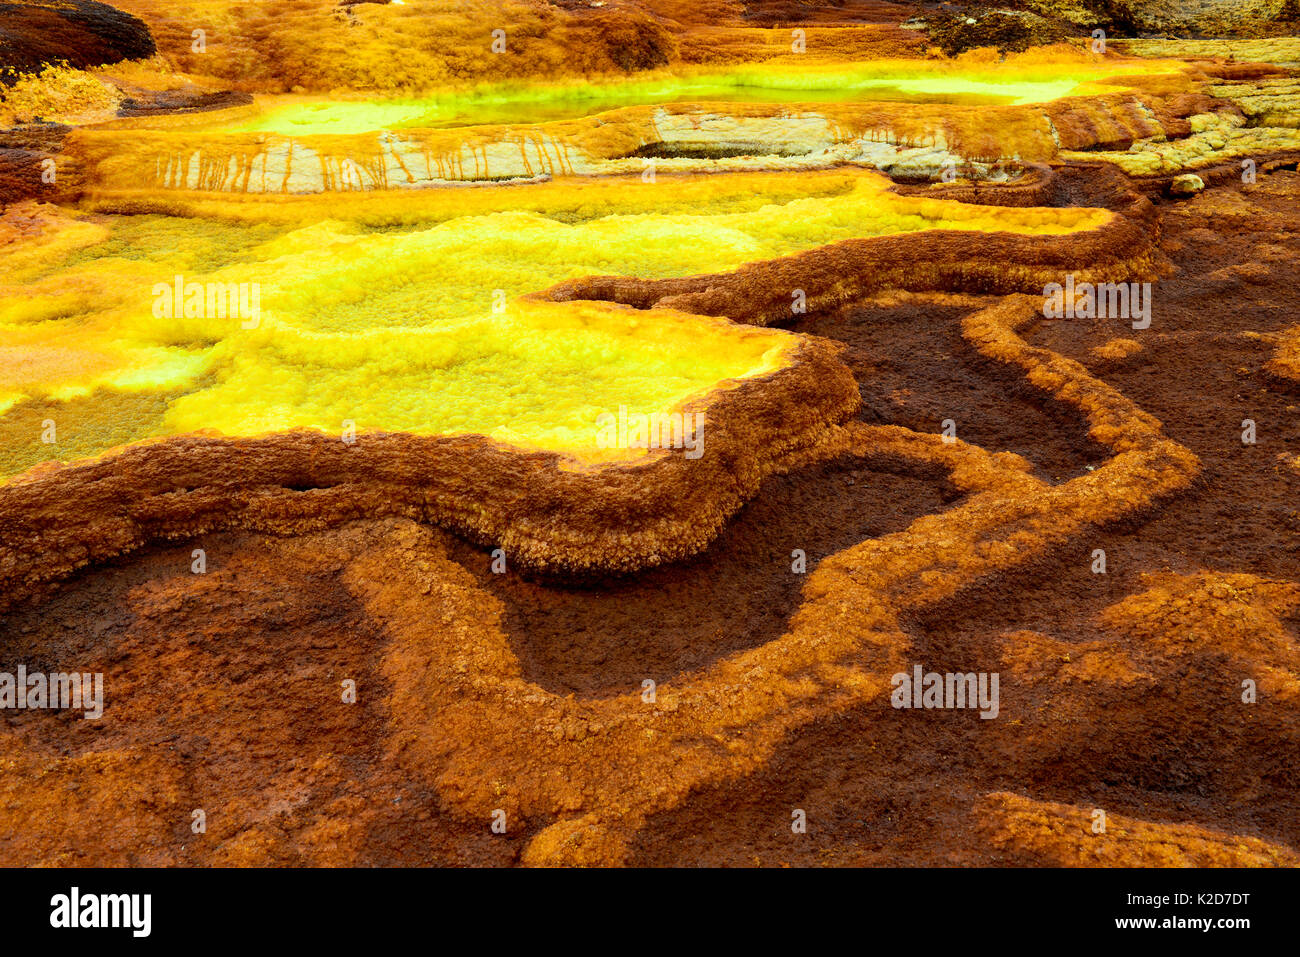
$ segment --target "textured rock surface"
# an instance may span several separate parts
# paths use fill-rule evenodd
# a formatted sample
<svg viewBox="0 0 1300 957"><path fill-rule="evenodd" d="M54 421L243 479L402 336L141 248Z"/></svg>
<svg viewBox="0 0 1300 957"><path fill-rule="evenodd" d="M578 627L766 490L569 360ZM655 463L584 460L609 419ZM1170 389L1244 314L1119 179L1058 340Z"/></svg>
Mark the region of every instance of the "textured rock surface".
<svg viewBox="0 0 1300 957"><path fill-rule="evenodd" d="M239 439L192 435L129 443L87 462L41 465L0 486L0 672L24 665L103 672L108 697L102 721L31 709L0 715L0 863L59 865L720 865L1297 866L1300 862L1300 583L1300 332L1293 300L1300 197L1292 70L1288 43L1198 47L1135 39L1134 52L1219 58L1047 103L658 104L542 125L531 184L393 189L401 159L431 158L426 183L488 175L521 146L481 127L335 139L232 133L184 141L205 119L171 112L238 106L226 87L276 91L479 78L501 67L535 77L673 63L788 63L791 21L806 24L810 51L831 59L921 52L924 36L899 26L911 5L657 0L608 12L578 4L521 3L495 9L533 27L497 65L481 55L482 4L204 3L202 15L232 38L206 61L187 53L193 17L160 0L121 0L147 20L165 54L207 79L155 74L157 65L49 78L26 107L91 84L130 116L96 131L24 121L0 143L0 200L34 196L0 216L6 329L0 383L63 382L66 396L0 395L3 454L29 464L47 414L68 434L158 417L172 392L79 387L112 354L92 336L149 322L127 307L97 324L95 310L150 270L275 261L298 276L305 252L346 262L394 235L515 214L505 234L618 217L610 231L707 209L729 221L674 250L682 261L710 243L742 251L732 271L551 277L516 301L589 317L610 302L791 326L792 364L708 394L708 452L697 462L669 452L629 464L586 464L484 438L362 433L355 445L303 430ZM836 238L801 252L742 256L760 240L791 242L867 175L821 167L867 161L900 177L890 196L979 228ZM891 707L892 675L914 667L1001 675L1000 716ZM1063 280L1151 283L1150 319L1044 320L1045 285ZM231 158L291 149L313 149L300 194L232 187ZM1135 32L1209 30L1222 4L1108 3ZM1233 28L1267 33L1289 6L1238 4ZM371 263L367 294L415 289L420 277ZM423 316L442 304L398 298L393 309L355 298L351 312ZM1039 14L1086 26L1100 4L1044 1ZM57 153L58 188L36 192L30 176ZM1091 228L1027 236L1030 219L1078 224ZM176 321L165 348L204 332ZM193 808L211 808L206 835L190 831ZM582 36L616 40L556 57ZM790 809L807 811L808 834L791 833ZM367 178L339 179L348 152ZM880 211L848 207L848 229ZM672 172L641 181L645 158ZM1204 188L1171 198L1184 175ZM404 28L412 55L392 62Z"/></svg>
<svg viewBox="0 0 1300 957"><path fill-rule="evenodd" d="M94 0L5 0L0 6L0 69L0 84L13 83L16 74L37 73L46 65L60 63L79 68L149 57L155 53L155 44L144 22L116 7Z"/></svg>
<svg viewBox="0 0 1300 957"><path fill-rule="evenodd" d="M1300 21L1300 10L1292 0L1021 0L1021 5L1047 16L1058 17L1084 27L1100 26L1117 29L1125 35L1158 34L1173 36L1242 36L1294 35L1296 26Z"/></svg>
<svg viewBox="0 0 1300 957"><path fill-rule="evenodd" d="M983 7L966 4L956 8L944 7L926 12L914 22L922 26L931 42L946 55L952 56L982 47L997 49L1001 52L1023 51L1031 47L1058 42L1073 32L1032 12Z"/></svg>

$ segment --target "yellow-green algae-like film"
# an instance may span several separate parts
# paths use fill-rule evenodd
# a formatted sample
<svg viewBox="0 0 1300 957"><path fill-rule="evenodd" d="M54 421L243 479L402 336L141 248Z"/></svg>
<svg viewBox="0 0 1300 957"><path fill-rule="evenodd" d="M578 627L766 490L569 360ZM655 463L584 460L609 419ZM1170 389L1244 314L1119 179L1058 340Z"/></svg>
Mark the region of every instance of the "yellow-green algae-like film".
<svg viewBox="0 0 1300 957"><path fill-rule="evenodd" d="M658 278L717 273L850 238L939 228L1051 235L1101 227L1114 215L1104 210L990 207L894 195L879 174L856 170L816 173L728 174L704 178L704 188L725 197L696 214L643 212L645 191L673 190L666 176L655 186L630 176L623 181L629 212L606 189L605 204L582 215L564 195L583 180L566 178L527 189L552 191L565 221L534 211L504 211L458 217L421 227L378 231L331 219L302 226L247 225L155 215L79 217L50 213L40 242L10 243L0 262L9 277L0 307L6 359L0 373L0 429L7 433L0 474L11 475L45 459L82 457L128 441L205 429L242 437L301 427L337 433L350 421L358 430L487 435L505 442L598 459L596 419L605 411L666 412L712 388L785 365L796 336L659 310L639 311L604 303L552 303L519 298L567 279L603 274ZM223 316L190 289L243 290L255 317L229 307ZM55 420L61 437L55 446L36 443L40 415ZM755 206L754 192L768 189L780 200ZM123 394L151 394L161 401L124 402Z"/></svg>
<svg viewBox="0 0 1300 957"><path fill-rule="evenodd" d="M294 96L260 97L258 115L232 123L217 121L228 132L269 132L284 135L358 134L363 132L481 124L526 124L577 117L627 106L676 103L689 101L812 104L823 102L925 102L967 104L1032 104L1098 91L1102 82L1111 91L1124 88L1124 77L1175 71L1184 67L1166 62L1036 61L1027 57L1024 63L1008 65L886 60L850 65L815 64L800 66L784 63L778 68L749 67L602 83L599 87L573 83L497 85L427 97L376 101Z"/></svg>

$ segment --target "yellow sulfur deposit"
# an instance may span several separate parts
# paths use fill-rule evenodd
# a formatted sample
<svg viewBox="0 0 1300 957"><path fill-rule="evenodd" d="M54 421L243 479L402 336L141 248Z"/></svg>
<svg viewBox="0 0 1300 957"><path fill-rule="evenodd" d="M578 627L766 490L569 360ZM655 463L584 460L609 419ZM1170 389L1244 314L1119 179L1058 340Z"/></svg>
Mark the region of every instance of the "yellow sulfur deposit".
<svg viewBox="0 0 1300 957"><path fill-rule="evenodd" d="M604 303L552 303L522 298L568 279L597 275L663 278L723 272L856 237L940 229L1052 235L1100 228L1114 215L1099 209L997 208L894 194L885 178L864 169L801 173L736 173L648 183L636 176L594 183L579 179L465 193L476 212L409 229L377 230L333 219L302 225L245 224L160 216L80 217L26 212L28 229L41 227L41 256L28 244L10 244L0 316L7 360L0 368L0 400L6 408L79 399L80 417L98 418L99 397L121 392L173 395L162 415L154 404L103 402L127 420L110 432L118 441L207 429L234 436L305 427L338 433L350 421L357 429L435 434L481 433L518 445L597 457L595 418L622 405L646 412L665 411L724 382L779 369L795 337L662 310L640 312ZM42 450L30 441L12 443L2 471L10 474L39 460ZM662 203L694 196L691 213L662 211Z"/></svg>

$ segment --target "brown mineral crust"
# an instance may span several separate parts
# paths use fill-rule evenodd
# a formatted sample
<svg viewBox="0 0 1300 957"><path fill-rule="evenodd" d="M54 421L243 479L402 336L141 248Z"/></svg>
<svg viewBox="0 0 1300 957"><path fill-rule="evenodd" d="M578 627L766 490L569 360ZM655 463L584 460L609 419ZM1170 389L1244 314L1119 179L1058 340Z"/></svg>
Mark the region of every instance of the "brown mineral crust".
<svg viewBox="0 0 1300 957"><path fill-rule="evenodd" d="M1295 522L1294 403L1250 385L1300 382L1296 329L1285 329L1297 175L1272 156L1269 180L1243 190L1231 165L1202 176L1213 192L1148 210L1152 239L1177 259L1177 274L1157 291L1156 323L1135 352L1105 323L1040 323L1037 296L968 303L970 311L918 366L956 391L964 442L913 431L933 424L840 426L827 399L781 465L765 465L740 442L769 443L783 404L736 390L712 396L705 459L581 470L571 479L558 458L461 438L427 450L409 436L362 435L356 447L304 433L268 440L164 439L165 476L127 449L92 463L42 469L0 489L0 516L28 507L5 494L31 484L44 521L0 528L0 594L52 600L0 620L10 661L105 663L111 718L100 726L59 713L8 714L0 724L0 861L13 864L702 863L1007 864L1021 866L1300 866L1296 826L1300 594L1291 574ZM464 544L409 519L435 521L487 544L543 550L599 550L563 534L576 515L628 550L618 508L637 503L629 528L659 519L670 535L708 457L722 447L741 476L830 455L942 485L947 509L874 531L815 564L780 636L686 669L660 671L657 701L645 703L634 683L557 691L526 664L498 575L470 572ZM1010 370L1074 415L1112 456L1053 486L1021 455L966 444L1003 406L974 408L970 368ZM888 707L889 674L918 662L944 670L1002 670L1003 715L901 712ZM1006 189L1005 206L1035 197L1122 209L1141 204L1101 197L1102 173L1061 167ZM109 534L108 550L225 527L267 529L270 536L235 530L103 564L76 536ZM805 325L873 321L885 307L827 293ZM688 568L665 567L705 624L732 629ZM498 469L537 492L502 504L452 471L455 461L476 480ZM521 522L534 538L517 547L479 533L472 522ZM930 301L950 326L960 297L916 297L899 310L922 323ZM924 195L996 204L988 186L954 183ZM768 434L722 412L726 398L752 400ZM871 362L903 365L910 339L898 328ZM1246 414L1260 418L1262 446L1242 447L1235 424ZM1055 440L1027 425L1015 447L1031 458ZM879 422L891 409L865 371L857 378ZM359 678L362 705L338 704L338 678ZM209 574L187 573L190 544L210 548ZM808 807L811 833L791 838L788 808ZM1112 573L1088 574L1088 554L1104 544ZM189 831L193 807L213 810L207 837ZM1157 117L1176 136L1178 112L1206 105L1190 100ZM613 643L609 673L640 667ZM509 835L487 833L495 809L509 811ZM825 473L800 479L810 497L825 493ZM96 510L67 541L51 531ZM1259 702L1241 703L1242 679L1258 683ZM1125 136L1081 123L1084 138ZM1107 811L1106 832L1093 833L1094 808ZM1156 197L1160 177L1132 185ZM41 567L20 568L33 544ZM65 587L46 586L85 565ZM572 510L552 526L546 509ZM837 358L820 375L843 376ZM789 544L769 540L781 562Z"/></svg>
<svg viewBox="0 0 1300 957"><path fill-rule="evenodd" d="M1247 574L1195 573L1142 575L1144 590L1103 609L1099 616L1100 639L1083 643L1063 641L1025 631L1000 635L1004 687L1017 689L1001 723L990 731L994 747L1031 756L1058 789L1088 789L1096 766L1104 763L1111 773L1152 789L1176 783L1227 794L1250 786L1294 790L1300 782L1300 770L1293 758L1300 746L1300 656L1287 631L1300 608L1300 585ZM1178 715L1177 724L1152 718L1152 701L1160 701ZM1255 755L1245 781L1232 756L1241 752ZM1108 717L1100 726L1087 719L1100 708Z"/></svg>
<svg viewBox="0 0 1300 957"><path fill-rule="evenodd" d="M0 6L0 66L12 68L17 73L38 73L44 65L65 62L76 69L153 56L155 44L146 25L139 19L108 4L89 0L5 0ZM0 72L0 83L13 82L15 74Z"/></svg>
<svg viewBox="0 0 1300 957"><path fill-rule="evenodd" d="M1092 474L1053 488L1030 476L1025 461L893 427L853 427L850 453L876 466L939 465L955 485L974 494L949 512L918 519L904 532L861 543L824 560L810 576L786 635L660 685L649 708L633 693L575 700L544 692L524 679L502 628L500 607L487 593L473 591L471 578L417 540L419 532L394 530L408 555L387 578L358 563L348 585L390 634L394 759L435 786L447 812L486 819L495 806L530 826L554 820L534 836L523 857L525 864L622 862L647 815L680 803L691 790L753 772L793 729L815 719L879 698L909 647L898 617L943 603L1012 568L1031 565L1089 528L1142 514L1188 487L1199 471L1195 456L1159 435L1159 424L1072 361L1026 344L1014 331L1034 322L1033 299L1014 297L968 317L963 332L986 356L1024 368L1032 385L1076 406L1092 426L1094 439L1116 450L1116 456ZM468 726L480 729L472 752L446 746ZM745 747L714 749L703 742L742 739ZM532 743L522 752L510 744L526 738Z"/></svg>
<svg viewBox="0 0 1300 957"><path fill-rule="evenodd" d="M771 27L805 24L874 23L885 24L901 22L916 13L917 5L899 0L861 0L848 4L838 0L737 0L744 22Z"/></svg>
<svg viewBox="0 0 1300 957"><path fill-rule="evenodd" d="M1101 208L1122 212L1134 204L1139 193L1131 179L1112 165L1104 162L1090 163L1073 162L1068 164L1026 163L1004 164L1000 169L1012 177L1006 180L967 180L962 178L962 168L958 168L958 178L952 182L934 182L920 183L896 182L892 188L898 194L992 206L1060 208L1070 206Z"/></svg>
<svg viewBox="0 0 1300 957"><path fill-rule="evenodd" d="M131 748L97 750L72 757L47 755L22 745L16 737L6 733L0 745L0 797L6 809L5 826L0 832L0 859L12 864L67 867L92 866L164 866L174 860L167 848L178 829L161 811L175 809L178 823L184 812L177 806L184 789L183 770L163 754ZM87 852L84 841L88 821L95 821L97 847ZM39 834L39 849L28 843Z"/></svg>
<svg viewBox="0 0 1300 957"><path fill-rule="evenodd" d="M1051 123L1054 144L1059 149L1081 149L1122 147L1135 140L1156 135L1162 131L1158 123L1157 105L1163 105L1166 111L1172 110L1169 102L1153 95L1139 96L1119 93L1075 102L1079 98L1068 98L1045 105L1043 111Z"/></svg>
<svg viewBox="0 0 1300 957"><path fill-rule="evenodd" d="M1280 334L1275 355L1265 366L1265 371L1283 385L1295 389L1300 387L1300 324Z"/></svg>
<svg viewBox="0 0 1300 957"><path fill-rule="evenodd" d="M983 831L982 790L969 799L968 774L989 781L1030 782L1037 793L1078 794L1125 785L1097 803L1122 809L1102 855L1086 863L1149 863L1158 857L1208 863L1288 863L1295 852L1248 833L1294 834L1278 780L1257 779L1232 748L1241 747L1252 765L1273 746L1269 729L1294 727L1294 712L1281 697L1255 733L1242 734L1252 716L1233 715L1231 743L1221 746L1180 728L1188 697L1166 697L1192 664L1200 682L1222 678L1225 697L1243 670L1272 669L1275 695L1293 680L1293 585L1227 581L1228 592L1211 577L1206 586L1160 583L1106 616L1106 638L1092 646L1057 649L1062 665L1021 633L996 643L1009 685L1023 662L1045 675L1041 739L1032 712L1008 713L1009 725L909 714L905 721L880 702L880 681L864 684L850 720L823 711L754 764L734 732L722 734L708 779L684 782L654 759L645 780L611 781L592 793L581 783L593 756L610 768L636 770L640 762L626 751L656 747L631 735L625 748L606 756L611 706L534 702L560 715L513 730L471 716L487 691L480 683L459 695L443 692L435 678L400 700L442 711L436 726L488 726L500 736L465 758L454 776L435 770L455 757L402 706L408 767L441 773L439 793L452 796L471 820L530 792L520 809L562 807L566 813L532 837L521 859L528 864L680 860L684 841L692 841L692 860L746 862L756 840L765 859L819 861L818 851L844 862L1080 863L1087 848L1076 836L1075 821L1034 839L1030 817L1004 825L1000 836ZM1067 592L1082 586L1062 570L1082 563L1105 525L1119 525L1119 538L1105 539L1117 581L1134 546L1121 531L1134 517L1181 514L1179 506L1159 511L1160 501L1191 493L1202 466L1188 449L1164 438L1154 417L1059 353L1025 341L1105 335L1107 329L1037 322L1034 299L1017 299L979 311L963 322L963 336L993 361L1026 371L1030 381L1083 413L1095 437L1119 453L1094 471L1052 488L1028 475L1025 461L893 427L861 429L853 449L873 463L910 456L916 464L943 462L968 498L947 512L915 521L906 531L864 542L822 562L810 578L789 635L738 658L750 667L792 641L831 656L834 636L861 611L890 607L904 620L959 622L973 611L1001 622L1005 601L1033 587L1036 566L1052 570ZM906 627L905 645L874 621L869 667L889 667L898 656L964 672L990 642L981 630L977 647L954 644L942 626ZM677 688L705 691L698 673L659 686L659 701L672 721L691 722L681 744L709 747L719 732L700 701L668 711ZM417 608L401 614L395 604L408 589L395 589L384 615L415 675L424 652L411 647L422 626ZM790 838L785 807L806 807L813 799L832 831L812 849ZM471 648L492 646L480 629L488 607L464 606L462 622L445 628ZM1098 714L1113 708L1122 720L1101 751L1088 745ZM766 669L731 687L760 710L770 674ZM1251 623L1223 669L1214 655L1221 631ZM511 756L509 741L539 734L546 758ZM1142 691L1145 674L1167 683L1146 709L1132 694ZM684 807L659 811L642 827L638 809L651 800ZM1063 629L1076 627L1059 600L1044 612ZM1242 836L1218 834L1206 820L1231 820ZM1221 769L1208 794L1197 780L1218 761ZM1203 728L1210 697L1193 709L1191 728ZM473 676L478 661L434 667ZM1205 410L1181 405L1178 428ZM497 721L534 701L510 699ZM1192 623L1205 628L1205 641L1187 642ZM1129 779L1152 759L1161 761L1156 772ZM1145 388L1166 395L1170 384L1159 377ZM792 708L785 684L773 710ZM851 815L866 815L869 831L855 831ZM1038 704L1030 688L1003 691ZM438 640L431 632L419 646L433 654ZM631 713L643 704L630 691L624 698ZM1187 535L1178 521L1162 540ZM1164 821L1141 821L1147 805ZM859 833L873 851L854 852ZM1275 814L1260 794L1282 801Z"/></svg>
<svg viewBox="0 0 1300 957"><path fill-rule="evenodd" d="M1300 866L1300 855L1289 848L1255 838L1217 832L1203 827L1146 821L1120 814L1106 814L1104 833L1093 833L1095 809L1037 800L1005 791L988 794L971 812L974 825L988 834L990 844L1023 863L1039 866L1086 867L1104 865L1134 867L1223 867Z"/></svg>
<svg viewBox="0 0 1300 957"><path fill-rule="evenodd" d="M1198 60L1194 60L1198 71L1209 77L1225 80L1240 81L1260 80L1269 78L1294 76L1295 71L1287 67L1261 63L1244 63Z"/></svg>
<svg viewBox="0 0 1300 957"><path fill-rule="evenodd" d="M971 6L958 10L942 7L925 11L921 21L930 40L946 55L954 56L972 49L990 47L1002 52L1023 51L1030 47L1051 44L1072 35L1081 35L1083 31L1029 13Z"/></svg>
<svg viewBox="0 0 1300 957"><path fill-rule="evenodd" d="M339 3L335 0L283 0L254 4L239 0L203 0L198 10L183 15L170 0L117 0L117 4L149 24L161 52L186 73L206 73L249 92L284 92L294 88L327 91L341 88L391 91L449 84L537 77L608 76L675 63L751 63L792 56L788 34L777 35L745 19L742 4L732 1L646 0L556 4L545 0L411 0L407 4ZM909 8L885 4L870 17L855 16L851 10L808 25L808 48L823 56L843 60L923 54L924 36L899 27ZM509 27L510 43L500 55L485 57L482 24L492 17ZM222 41L201 52L191 50L193 21L199 16Z"/></svg>
<svg viewBox="0 0 1300 957"><path fill-rule="evenodd" d="M1188 117L1216 112L1239 115L1240 111L1229 102L1203 93L1187 93L1172 97L1166 101L1155 104L1154 110L1161 128L1168 139L1176 139L1186 137L1193 132Z"/></svg>
<svg viewBox="0 0 1300 957"><path fill-rule="evenodd" d="M383 737L373 664L383 640L334 577L349 559L347 541L332 533L280 538L233 532L202 539L210 554L206 575L191 574L189 545L173 545L89 572L99 594L88 596L76 586L43 607L39 626L6 622L3 658L11 672L17 661L75 660L104 675L105 717L88 721L74 713L7 712L0 726L0 756L9 827L0 832L0 858L13 863L130 865L356 864L383 841L384 819L399 817L415 822L400 802L420 798L390 779L382 780L369 759L370 744ZM58 622L89 607L96 613L93 629L64 630ZM346 677L358 683L358 704L343 705L339 682ZM207 811L206 830L198 835L191 828L195 808ZM454 835L463 852L476 845L473 833ZM480 860L509 860L481 847Z"/></svg>
<svg viewBox="0 0 1300 957"><path fill-rule="evenodd" d="M1060 205L1057 201L1059 190L1058 178L1050 166L1039 163L1027 163L1011 171L1013 178L1003 181L964 180L961 176L963 169L958 168L959 179L950 182L894 182L893 191L901 195L916 196L976 204L1012 207L1042 207Z"/></svg>
<svg viewBox="0 0 1300 957"><path fill-rule="evenodd" d="M645 308L670 308L704 315L725 316L762 326L791 319L791 290L803 289L809 311L832 309L852 300L885 290L982 292L1003 294L1037 292L1073 272L1077 282L1151 281L1159 275L1158 220L1149 200L1135 197L1111 222L1095 230L1044 236L935 230L905 235L850 239L789 257L749 264L731 273L656 280L611 276L587 277L558 284L540 295L556 300L604 300Z"/></svg>
<svg viewBox="0 0 1300 957"><path fill-rule="evenodd" d="M801 54L791 54L790 33L750 27L713 26L692 27L681 34L678 45L680 61L687 64L754 63L779 60ZM807 48L824 56L844 60L865 60L892 57L916 57L925 55L926 45L924 35L918 31L902 28L893 22L885 24L804 26Z"/></svg>
<svg viewBox="0 0 1300 957"><path fill-rule="evenodd" d="M1089 97L1068 97L1045 104L1022 106L967 107L961 111L902 103L909 113L924 117L944 132L955 150L968 158L1018 157L1032 162L1053 160L1060 149L1086 149L1118 146L1161 133L1156 110L1167 102L1166 96L1184 92L1196 78L1180 76L1149 79L1147 86L1154 86L1157 79L1163 79L1166 89L1111 93Z"/></svg>
<svg viewBox="0 0 1300 957"><path fill-rule="evenodd" d="M62 151L63 139L70 128L54 124L41 124L17 127L0 132L0 209L28 198L48 199L54 197L58 188L57 183L45 183L43 162L47 159L56 159Z"/></svg>
<svg viewBox="0 0 1300 957"><path fill-rule="evenodd" d="M850 546L812 569L786 635L660 683L655 703L645 704L637 691L577 697L550 692L524 677L496 594L448 556L450 537L401 519L372 520L270 544L293 575L310 575L327 604L321 625L302 618L315 590L304 590L287 605L247 567L258 551L238 542L211 542L213 561L232 564L210 581L185 574L135 593L142 656L150 635L183 628L173 643L185 655L221 640L211 654L236 654L229 641L287 621L305 639L359 655L379 633L377 674L365 674L366 695L383 696L380 754L371 743L364 758L369 787L347 791L332 763L309 758L293 764L291 789L280 776L249 778L248 763L209 755L194 767L212 769L184 787L185 803L164 798L155 812L106 813L110 827L144 836L154 853L217 863L328 862L365 851L407 861L393 832L434 834L439 844L419 859L445 859L449 843L483 862L517 847L525 864L614 863L636 859L670 827L674 809L737 783L781 773L783 754L802 733L822 740L845 712L863 715L887 752L888 676L924 652L907 621L1075 547L1097 526L1125 520L1186 489L1199 468L1193 456L1161 436L1159 423L1073 361L1026 342L1020 334L1037 323L1035 299L1016 296L967 316L962 334L994 362L1023 369L1033 384L1077 409L1116 455L1091 473L1054 487L1033 477L1025 460L897 427L851 426L849 453L871 466L943 471L966 498L952 509L914 521L906 530ZM1119 814L1103 862L1145 860L1177 833L1184 853L1221 863L1286 863L1287 851L1250 837L1230 841L1254 854L1248 860L1201 827L1134 822ZM966 854L1001 854L1003 862L1053 862L1071 846L1069 823L1047 845L1023 841L1023 824L982 810L978 803L958 809L967 829L933 838ZM214 841L166 840L165 819L187 805L226 807L231 786L242 786ZM316 713L326 716L333 741L350 726L327 701L321 663L314 662L312 679L321 683L319 703L294 708L295 727ZM474 842L496 808L507 811L511 837L505 847ZM92 796L124 785L108 776L89 777L82 761L65 772ZM389 798L423 801L420 817L398 824L386 810ZM203 696L180 686L172 708L181 727ZM1295 596L1268 585L1260 594L1280 615ZM35 715L22 732L34 748L49 735ZM143 745L163 729L137 732L116 723L110 727ZM311 744L257 756L258 768L282 754L317 753ZM1253 656L1287 653L1274 637L1272 644L1241 646ZM1107 657L1087 673L1106 675L1123 656L1103 647ZM996 729L1008 749L1021 745L1018 725ZM143 716L153 710L127 693L117 704ZM1152 619L1139 602L1113 624ZM854 737L856 752L871 763L870 734ZM231 614L252 590L251 623ZM981 846L966 847L990 820L998 825ZM21 860L30 852L19 836L6 852ZM1043 686L1063 702L1070 689L1050 681ZM1185 632L1186 621L1168 620L1168 635ZM335 604L359 620L333 617ZM278 724L256 733L276 739Z"/></svg>
<svg viewBox="0 0 1300 957"><path fill-rule="evenodd" d="M1113 363L1120 364L1134 356L1140 354L1142 347L1141 343L1131 338L1116 338L1092 349L1089 355L1103 363Z"/></svg>
<svg viewBox="0 0 1300 957"><path fill-rule="evenodd" d="M1291 35L1296 31L1300 14L1294 4L1280 0L1003 0L995 4L982 0L949 0L963 8L978 12L990 6L1027 10L1053 21L1086 29L1104 26L1109 37L1157 34L1169 37L1253 37Z"/></svg>
<svg viewBox="0 0 1300 957"><path fill-rule="evenodd" d="M252 95L230 91L205 91L197 89L181 89L177 90L134 90L120 103L118 115L124 118L147 117L225 110L253 103Z"/></svg>
<svg viewBox="0 0 1300 957"><path fill-rule="evenodd" d="M509 563L545 572L629 571L692 555L706 546L767 475L808 456L826 454L843 440L838 425L854 414L860 399L855 381L837 357L839 345L810 337L793 346L788 367L703 396L707 429L704 455L689 461L680 450L652 452L644 463L586 466L553 453L525 451L478 436L422 436L380 433L359 435L354 445L305 429L255 438L177 436L128 446L82 464L37 466L0 488L0 587L11 601L88 564L126 553L150 542L235 526L288 534L326 527L360 516L406 515L454 529L476 541L504 548Z"/></svg>

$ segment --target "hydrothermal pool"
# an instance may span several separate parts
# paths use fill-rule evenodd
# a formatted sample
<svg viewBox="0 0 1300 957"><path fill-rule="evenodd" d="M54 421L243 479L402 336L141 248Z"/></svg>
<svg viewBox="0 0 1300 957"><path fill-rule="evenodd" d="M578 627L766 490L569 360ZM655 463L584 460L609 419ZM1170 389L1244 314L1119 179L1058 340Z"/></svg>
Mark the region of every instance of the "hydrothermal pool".
<svg viewBox="0 0 1300 957"><path fill-rule="evenodd" d="M710 72L652 80L616 80L599 86L555 84L504 85L416 99L356 100L286 96L260 97L256 117L221 127L231 132L269 132L285 135L350 134L384 129L393 130L493 124L516 125L575 118L630 106L695 102L816 104L872 101L977 105L1042 103L1073 95L1098 92L1098 84L1124 90L1124 79L1174 70L1169 63L1040 63L1018 66L957 67L914 61L880 61L852 66L783 67L780 71L755 69Z"/></svg>

